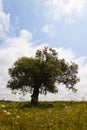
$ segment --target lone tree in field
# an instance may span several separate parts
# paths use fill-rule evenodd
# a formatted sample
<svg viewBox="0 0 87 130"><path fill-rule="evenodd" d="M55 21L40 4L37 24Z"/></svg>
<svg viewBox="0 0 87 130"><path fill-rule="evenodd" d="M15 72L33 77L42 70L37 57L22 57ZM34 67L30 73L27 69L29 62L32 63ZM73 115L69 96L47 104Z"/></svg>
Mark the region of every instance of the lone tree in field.
<svg viewBox="0 0 87 130"><path fill-rule="evenodd" d="M56 84L56 83L60 84L60 83L64 84L67 88L74 90L72 91L76 91L76 89L74 87L75 85L79 80L77 76L78 70L78 65L74 63L69 64L64 61L66 60L62 59L58 59L58 55L56 51L54 49L46 47L45 46L43 50L37 50L36 55L34 58L24 57L22 57L16 61L12 67L10 68L9 69L10 80L8 82L7 87L11 89L13 92L17 92L17 90L20 90L24 95L26 92L30 92L32 94L31 97L31 102L34 106L35 105L38 103L38 99L39 93L42 94L47 94L47 92L55 93L59 91L58 90Z"/></svg>

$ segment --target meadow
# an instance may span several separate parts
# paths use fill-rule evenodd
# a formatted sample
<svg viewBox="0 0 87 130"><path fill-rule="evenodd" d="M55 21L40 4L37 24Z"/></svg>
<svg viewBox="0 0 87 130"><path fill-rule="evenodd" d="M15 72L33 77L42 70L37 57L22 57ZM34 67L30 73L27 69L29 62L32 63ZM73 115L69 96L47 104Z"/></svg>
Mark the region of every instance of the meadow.
<svg viewBox="0 0 87 130"><path fill-rule="evenodd" d="M0 130L87 130L87 102L76 102L72 101L68 102L61 101L59 102L40 102L38 106L37 107L33 106L31 106L29 102L0 102Z"/></svg>

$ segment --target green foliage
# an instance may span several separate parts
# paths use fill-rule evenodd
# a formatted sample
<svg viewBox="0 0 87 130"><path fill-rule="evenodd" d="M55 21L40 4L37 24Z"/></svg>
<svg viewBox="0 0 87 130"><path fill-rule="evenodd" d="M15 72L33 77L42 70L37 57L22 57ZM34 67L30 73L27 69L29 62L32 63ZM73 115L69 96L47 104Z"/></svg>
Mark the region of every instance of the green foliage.
<svg viewBox="0 0 87 130"><path fill-rule="evenodd" d="M44 49L42 50L37 50L35 58L22 57L16 61L12 67L10 68L9 69L10 80L8 82L7 87L11 89L15 92L17 92L19 89L24 95L27 91L28 92L32 93L31 99L32 97L32 102L38 102L38 97L39 93L43 94L47 94L47 92L55 93L58 92L57 88L56 83L60 84L61 83L63 84L70 89L74 90L72 91L76 91L76 89L74 87L74 86L79 80L77 76L78 71L78 67L77 64L73 63L69 64L63 59L59 59L58 56L57 52L53 49L52 48L44 47Z"/></svg>
<svg viewBox="0 0 87 130"><path fill-rule="evenodd" d="M70 101L72 102L40 102L40 105L37 107L32 107L29 103L25 102L20 102L4 103L0 103L0 130L87 130L87 102L74 102Z"/></svg>

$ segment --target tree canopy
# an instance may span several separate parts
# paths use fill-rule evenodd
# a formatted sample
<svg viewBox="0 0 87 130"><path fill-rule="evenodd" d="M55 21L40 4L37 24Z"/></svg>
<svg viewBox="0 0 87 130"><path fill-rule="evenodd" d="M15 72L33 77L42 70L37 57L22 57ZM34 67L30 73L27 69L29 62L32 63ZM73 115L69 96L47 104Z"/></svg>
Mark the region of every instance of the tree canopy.
<svg viewBox="0 0 87 130"><path fill-rule="evenodd" d="M74 63L68 63L63 59L59 59L56 50L52 49L53 48L44 47L44 49L35 51L37 52L34 58L32 57L22 57L18 59L8 71L10 76L10 78L7 84L7 87L11 89L13 92L17 92L19 89L24 95L26 92L30 92L31 94L31 102L32 104L36 104L38 103L38 99L39 93L42 94L47 94L47 92L56 93L58 92L58 86L56 86L56 83L61 84L61 83L65 85L68 88L74 90L72 91L76 91L75 87L74 89L75 84L79 81L79 78L77 77L78 69L78 65Z"/></svg>

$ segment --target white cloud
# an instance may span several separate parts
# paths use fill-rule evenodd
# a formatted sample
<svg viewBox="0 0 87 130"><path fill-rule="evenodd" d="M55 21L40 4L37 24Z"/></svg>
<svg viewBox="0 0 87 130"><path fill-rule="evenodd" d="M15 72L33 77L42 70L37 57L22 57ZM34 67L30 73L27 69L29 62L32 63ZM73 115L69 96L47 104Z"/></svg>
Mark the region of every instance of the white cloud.
<svg viewBox="0 0 87 130"><path fill-rule="evenodd" d="M18 37L11 38L5 39L7 40L3 43L1 44L3 44L1 48L0 46L0 69L1 67L0 72L1 77L0 80L0 85L1 87L5 86L5 82L6 82L8 78L7 73L8 73L7 71L10 65L19 57L23 55L28 55L29 52L28 51L34 52L33 51L31 47L30 48L30 44L29 44L25 41L27 40L20 36ZM28 49L29 47L30 49Z"/></svg>
<svg viewBox="0 0 87 130"><path fill-rule="evenodd" d="M66 49L62 47L58 48L59 49L55 48L58 52L58 56L59 58L63 58L66 59L67 62L71 62L74 58L75 60L75 56L74 52L71 52L73 51L69 48Z"/></svg>
<svg viewBox="0 0 87 130"><path fill-rule="evenodd" d="M31 40L32 38L32 33L31 33L28 31L24 29L23 28L20 32L20 37L27 40Z"/></svg>
<svg viewBox="0 0 87 130"><path fill-rule="evenodd" d="M5 13L3 7L2 1L0 0L0 38L5 38L6 34L9 30L10 26L10 14Z"/></svg>
<svg viewBox="0 0 87 130"><path fill-rule="evenodd" d="M65 20L69 21L68 20L70 21L68 22L73 22L74 18L78 17L79 15L80 17L84 14L85 10L86 0L47 0L43 3L45 3L45 7L47 8L47 12L46 13L47 17L49 17L53 20L56 21L63 17L65 17Z"/></svg>
<svg viewBox="0 0 87 130"><path fill-rule="evenodd" d="M52 22L53 21L57 21L61 19L63 19L65 23L73 23L80 18L86 14L87 12L86 5L87 7L87 1L85 0L43 0L45 1L39 0L31 0L37 5L35 9L34 10L42 11L42 16L44 13L47 18L48 19Z"/></svg>
<svg viewBox="0 0 87 130"><path fill-rule="evenodd" d="M55 29L53 25L51 24L46 24L42 27L41 31L48 35L49 37L54 38L56 34L55 33Z"/></svg>

